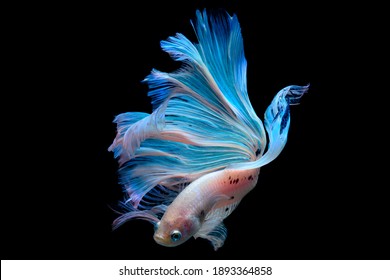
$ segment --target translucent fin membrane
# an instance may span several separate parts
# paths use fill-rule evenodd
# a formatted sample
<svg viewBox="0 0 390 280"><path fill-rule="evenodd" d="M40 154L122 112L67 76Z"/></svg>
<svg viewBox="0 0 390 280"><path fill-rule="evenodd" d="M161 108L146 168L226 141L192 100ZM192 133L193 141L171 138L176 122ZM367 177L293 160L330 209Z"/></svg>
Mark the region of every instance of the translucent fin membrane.
<svg viewBox="0 0 390 280"><path fill-rule="evenodd" d="M201 228L194 236L196 238L200 237L201 238L208 239L212 244L215 250L223 246L225 240L227 236L227 230L222 221L231 214L236 208L241 201L234 202L234 203L221 208L212 209L207 215L203 224Z"/></svg>
<svg viewBox="0 0 390 280"><path fill-rule="evenodd" d="M304 93L308 91L310 85L304 86L297 86L293 85L284 88L275 96L272 102L265 112L265 125L269 138L268 149L265 154L256 161L239 163L237 164L233 164L228 168L237 169L249 169L258 168L267 164L276 158L282 151L287 141L288 132L290 124L290 112L289 105L295 105L299 104L300 99Z"/></svg>
<svg viewBox="0 0 390 280"><path fill-rule="evenodd" d="M134 208L131 204L127 203L121 203L121 206L125 212L125 213L120 216L116 219L114 220L113 225L113 230L117 229L119 227L126 222L133 219L138 219L145 220L152 223L152 224L156 224L160 221L159 217L163 216L162 215L166 210L167 206L165 205L159 205L152 208L148 210L138 210Z"/></svg>
<svg viewBox="0 0 390 280"><path fill-rule="evenodd" d="M214 16L208 16L205 9L203 12L197 11L197 17L193 24L199 43L195 45L204 64L210 77L229 104L232 110L239 120L246 124L253 131L260 137L264 137L265 132L261 123L252 107L248 97L246 79L246 71L247 63L245 58L240 26L236 15L231 16L226 13L221 13Z"/></svg>
<svg viewBox="0 0 390 280"><path fill-rule="evenodd" d="M138 209L143 210L149 210L156 206L164 204L164 203L169 205L176 197L181 190L180 190L178 186L179 191L173 191L163 186L159 185L158 185L148 192L143 198L141 202L138 207Z"/></svg>
<svg viewBox="0 0 390 280"><path fill-rule="evenodd" d="M259 152L264 150L266 143L265 131L262 123L255 113L250 103L246 88L246 63L239 23L235 15L222 14L215 17L208 16L205 11L196 13L196 19L193 24L199 42L194 44L180 34L161 42L162 49L170 54L173 59L183 62L183 66L174 73L165 73L154 69L144 80L149 86L148 95L152 98L153 114L137 113L120 114L115 120L118 126L118 134L110 148L119 159L120 167L120 181L129 195L129 202L136 208L141 204L144 196L156 186L161 185L172 191L177 191L178 184L187 184L207 173L225 168L229 164L255 160ZM169 204L173 198L168 195L161 203Z"/></svg>

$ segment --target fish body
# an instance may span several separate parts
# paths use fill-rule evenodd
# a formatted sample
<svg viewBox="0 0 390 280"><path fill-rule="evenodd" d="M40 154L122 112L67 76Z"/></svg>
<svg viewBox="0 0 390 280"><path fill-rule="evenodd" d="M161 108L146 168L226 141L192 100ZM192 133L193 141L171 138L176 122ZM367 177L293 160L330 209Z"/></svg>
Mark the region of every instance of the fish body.
<svg viewBox="0 0 390 280"><path fill-rule="evenodd" d="M184 35L179 33L161 42L161 47L175 60L184 63L180 69L172 73L166 73L154 69L143 81L149 85L148 95L153 106L153 113L133 112L119 114L114 120L117 125L117 134L109 149L119 161L119 182L123 186L126 196L121 205L124 211L113 223L113 228L117 228L124 223L134 219L141 219L151 222L155 227L154 239L159 244L170 247L179 245L192 237L209 239L215 250L222 246L227 235L223 222L244 198L256 185L260 168L275 159L281 152L286 144L290 121L290 105L298 104L303 94L308 90L308 86L289 85L282 89L276 94L264 115L264 124L256 114L250 102L246 87L246 64L240 27L237 17L222 13L213 16L204 11L196 11L196 20L192 23L199 43L190 42Z"/></svg>
<svg viewBox="0 0 390 280"><path fill-rule="evenodd" d="M210 173L196 180L186 187L169 206L158 225L154 238L157 243L166 246L176 246L186 241L192 236L210 239L215 249L218 249L224 242L227 234L221 234L216 237L213 233L214 229L218 227L223 228L222 221L233 211L244 196L254 188L257 182L260 169L241 170L226 169ZM176 234L180 234L180 238L171 237ZM225 233L226 229L221 231Z"/></svg>

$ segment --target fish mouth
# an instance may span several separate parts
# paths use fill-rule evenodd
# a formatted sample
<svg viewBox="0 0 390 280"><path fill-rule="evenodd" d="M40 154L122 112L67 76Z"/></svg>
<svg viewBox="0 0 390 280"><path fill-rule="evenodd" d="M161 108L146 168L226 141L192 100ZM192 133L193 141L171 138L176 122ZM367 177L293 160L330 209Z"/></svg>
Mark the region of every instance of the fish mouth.
<svg viewBox="0 0 390 280"><path fill-rule="evenodd" d="M152 237L154 237L154 239L156 242L157 243L161 245L167 246L165 240L161 235L157 234L156 234Z"/></svg>
<svg viewBox="0 0 390 280"><path fill-rule="evenodd" d="M155 242L159 244L160 245L168 247L173 247L174 245L168 242L166 242L166 238L165 238L162 236L158 234L156 234L152 237L154 237Z"/></svg>

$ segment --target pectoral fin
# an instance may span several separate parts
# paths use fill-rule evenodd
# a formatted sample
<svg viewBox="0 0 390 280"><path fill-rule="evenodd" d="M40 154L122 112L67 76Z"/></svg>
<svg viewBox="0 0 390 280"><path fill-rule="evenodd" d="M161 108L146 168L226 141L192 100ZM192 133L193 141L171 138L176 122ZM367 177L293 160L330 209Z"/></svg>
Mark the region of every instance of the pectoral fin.
<svg viewBox="0 0 390 280"><path fill-rule="evenodd" d="M216 250L221 247L222 247L227 236L227 230L222 221L218 225L214 226L214 228L206 234L202 228L198 233L194 235L194 239L200 237L209 240L212 244L214 248L214 250Z"/></svg>
<svg viewBox="0 0 390 280"><path fill-rule="evenodd" d="M198 232L194 235L194 239L200 237L209 240L212 244L215 250L223 246L225 240L227 236L227 230L223 224L223 220L233 212L238 205L240 201L237 201L233 203L217 209L212 209L207 215L202 226Z"/></svg>

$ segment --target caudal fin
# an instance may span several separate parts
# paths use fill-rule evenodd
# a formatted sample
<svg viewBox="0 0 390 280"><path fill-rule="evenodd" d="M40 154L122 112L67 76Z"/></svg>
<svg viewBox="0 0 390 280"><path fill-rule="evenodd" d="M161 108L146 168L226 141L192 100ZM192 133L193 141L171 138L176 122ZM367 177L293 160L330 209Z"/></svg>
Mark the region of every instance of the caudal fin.
<svg viewBox="0 0 390 280"><path fill-rule="evenodd" d="M228 168L237 169L247 169L258 168L267 164L275 159L281 152L285 146L287 139L290 122L290 105L295 105L299 104L300 98L309 90L309 84L305 86L300 86L292 85L284 88L278 92L265 112L265 118L264 123L268 134L269 140L268 148L265 154L257 160L250 162L233 164Z"/></svg>

